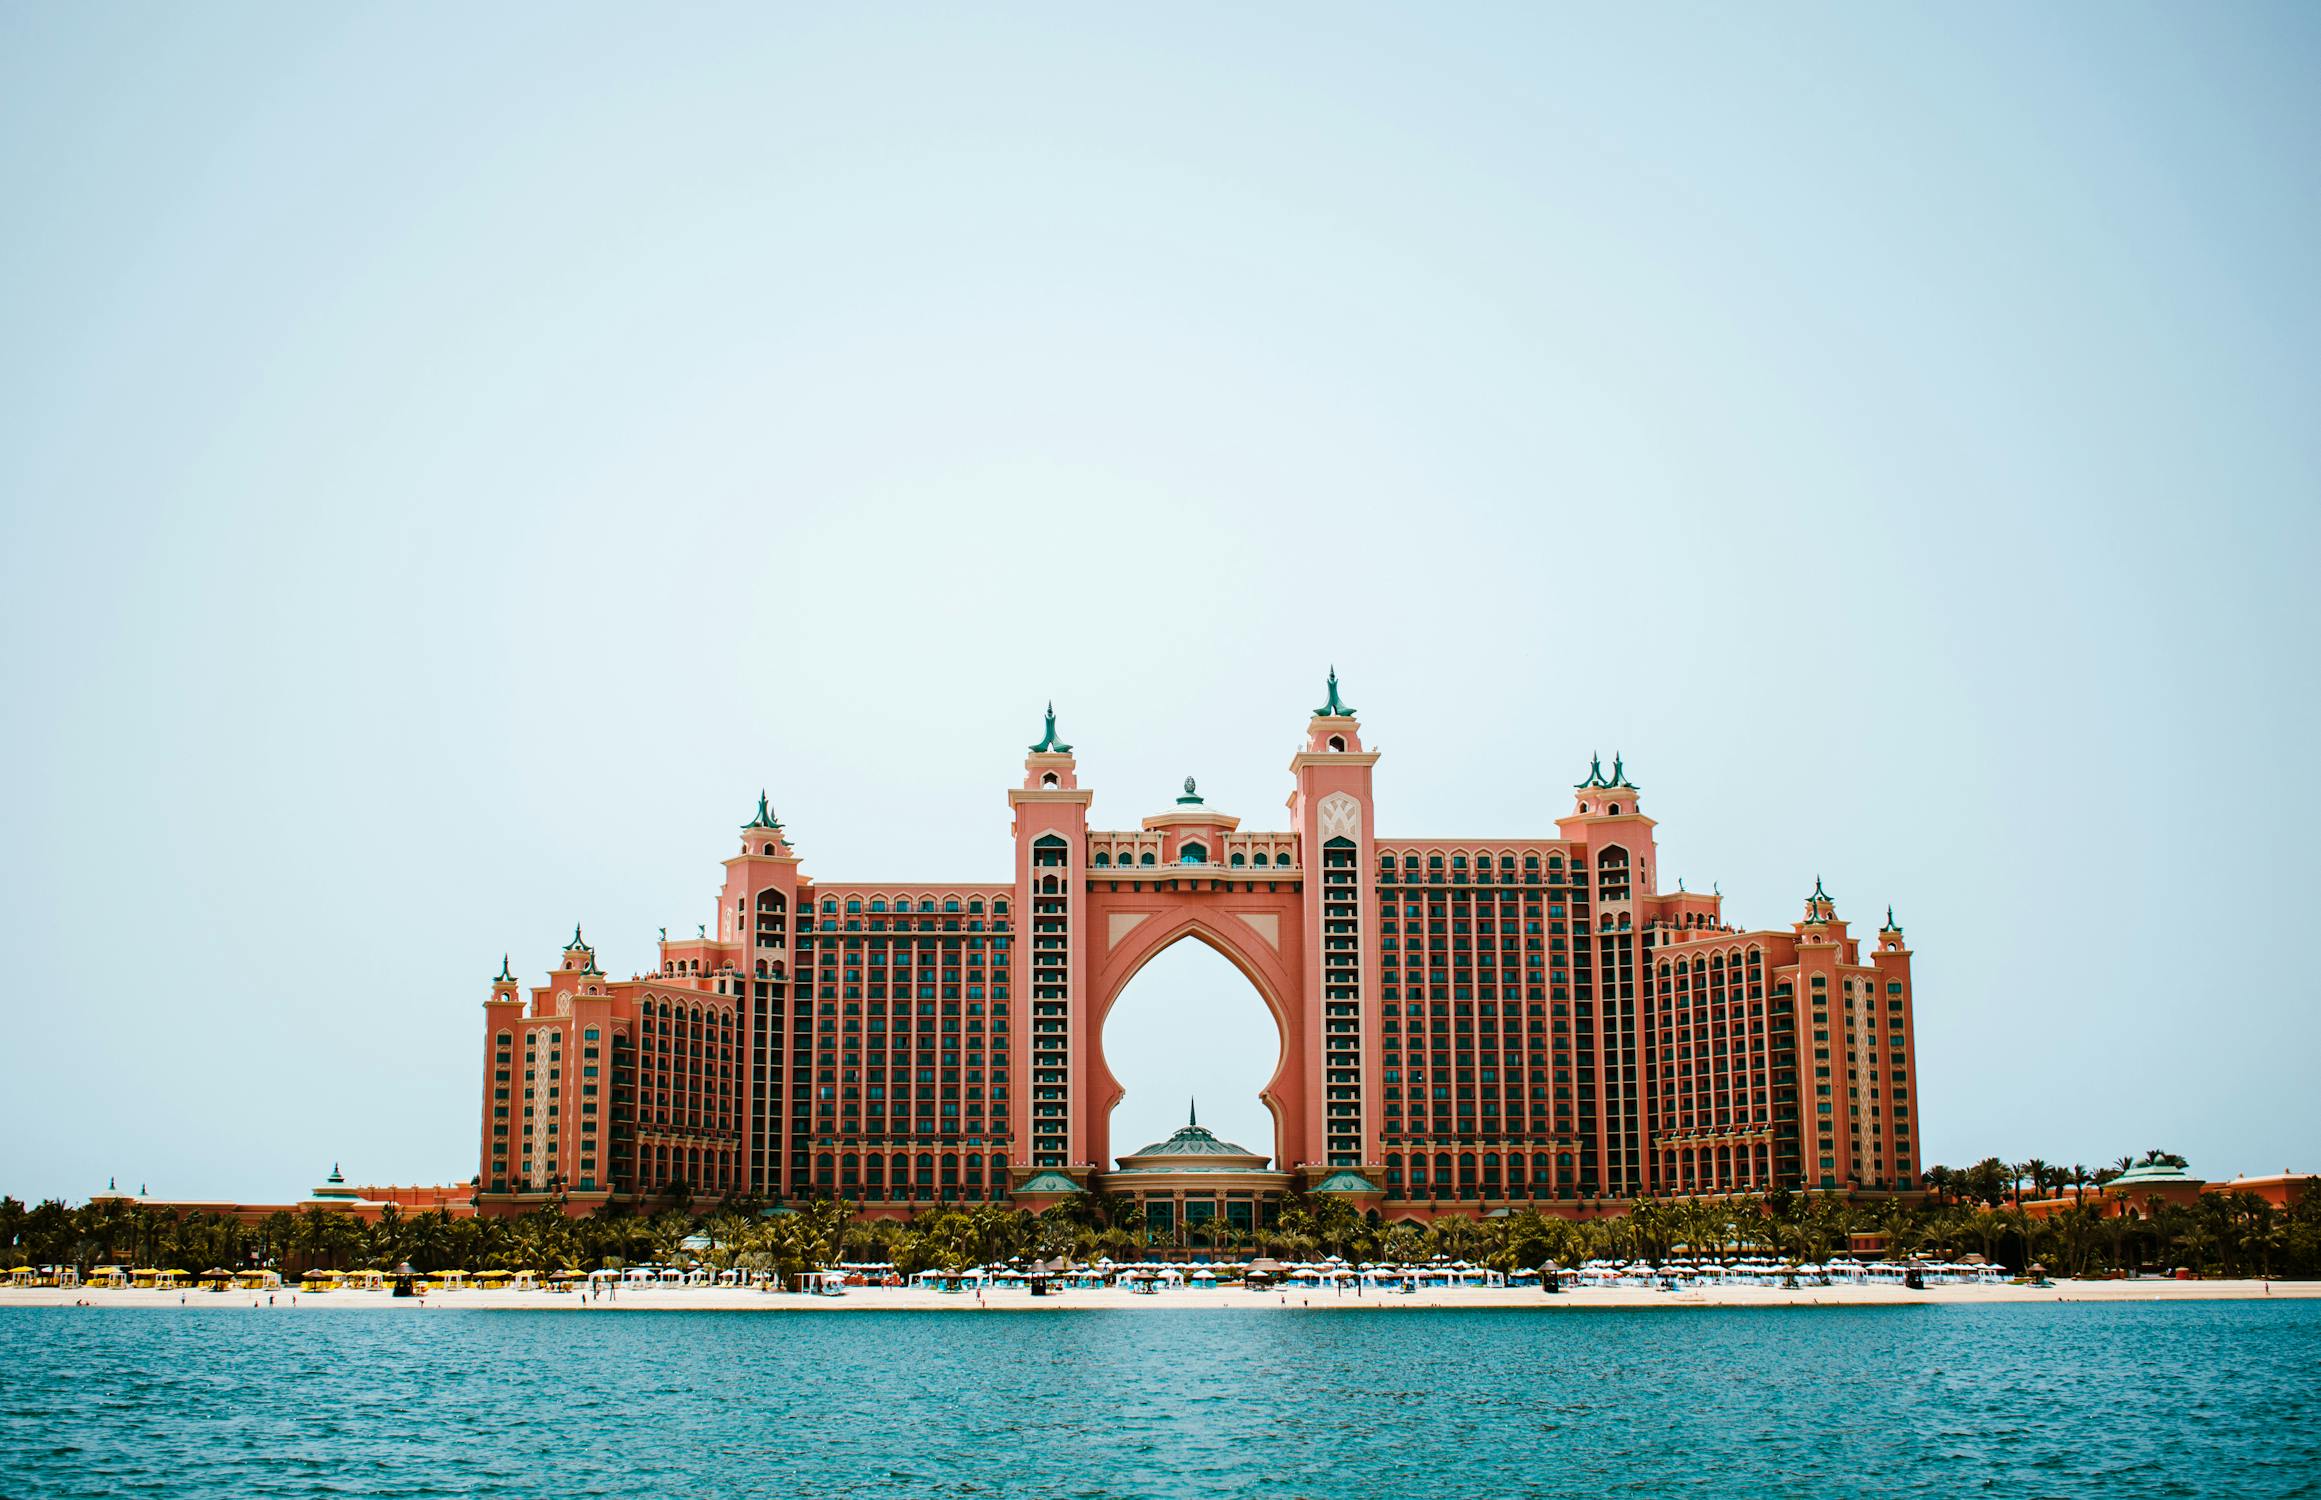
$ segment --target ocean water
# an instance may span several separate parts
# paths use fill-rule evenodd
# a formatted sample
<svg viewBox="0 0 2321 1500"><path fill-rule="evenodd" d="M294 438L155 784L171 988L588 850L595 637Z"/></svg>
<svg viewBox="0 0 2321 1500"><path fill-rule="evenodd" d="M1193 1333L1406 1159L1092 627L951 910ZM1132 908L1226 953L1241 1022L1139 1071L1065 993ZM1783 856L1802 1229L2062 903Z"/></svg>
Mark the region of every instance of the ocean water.
<svg viewBox="0 0 2321 1500"><path fill-rule="evenodd" d="M1862 1309L1162 1310L754 1313L242 1309L0 1309L0 1495L35 1496L1489 1496L1717 1495L2080 1496L2321 1496L2321 1301Z"/></svg>

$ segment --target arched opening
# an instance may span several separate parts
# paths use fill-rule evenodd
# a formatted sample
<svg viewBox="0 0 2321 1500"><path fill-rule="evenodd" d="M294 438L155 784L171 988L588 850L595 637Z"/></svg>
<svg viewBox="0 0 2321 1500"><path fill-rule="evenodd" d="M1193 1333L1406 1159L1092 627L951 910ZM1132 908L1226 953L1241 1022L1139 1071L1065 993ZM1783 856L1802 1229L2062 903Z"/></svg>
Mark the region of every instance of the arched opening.
<svg viewBox="0 0 2321 1500"><path fill-rule="evenodd" d="M1260 1097L1282 1062L1282 1037L1262 995L1234 964L1202 940L1179 940L1160 952L1131 979L1107 1014L1101 1040L1107 1066L1123 1092L1109 1123L1110 1154L1116 1158L1164 1140L1187 1123L1188 1102L1198 1100L1200 1125L1219 1137L1280 1160L1277 1121Z"/></svg>

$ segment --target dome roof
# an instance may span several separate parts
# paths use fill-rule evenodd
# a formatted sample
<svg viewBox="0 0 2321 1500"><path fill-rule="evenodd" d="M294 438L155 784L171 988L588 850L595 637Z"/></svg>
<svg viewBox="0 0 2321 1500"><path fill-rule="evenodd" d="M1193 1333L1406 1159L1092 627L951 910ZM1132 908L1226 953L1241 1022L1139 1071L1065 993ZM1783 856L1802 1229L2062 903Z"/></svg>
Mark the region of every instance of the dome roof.
<svg viewBox="0 0 2321 1500"><path fill-rule="evenodd" d="M1153 1157L1216 1156L1253 1156L1258 1155L1237 1144L1221 1140L1205 1128L1191 1124L1181 1128L1164 1141L1149 1145L1131 1154L1129 1160Z"/></svg>
<svg viewBox="0 0 2321 1500"><path fill-rule="evenodd" d="M1119 1159L1121 1171L1178 1169L1261 1168L1271 1160L1267 1155L1222 1139L1197 1124L1197 1112L1189 1112L1188 1123L1163 1141L1154 1143Z"/></svg>
<svg viewBox="0 0 2321 1500"><path fill-rule="evenodd" d="M2147 1162L2135 1166L2110 1179L2106 1186L2112 1188L2147 1186L2170 1184L2199 1186L2202 1180L2194 1178L2182 1167L2170 1162Z"/></svg>

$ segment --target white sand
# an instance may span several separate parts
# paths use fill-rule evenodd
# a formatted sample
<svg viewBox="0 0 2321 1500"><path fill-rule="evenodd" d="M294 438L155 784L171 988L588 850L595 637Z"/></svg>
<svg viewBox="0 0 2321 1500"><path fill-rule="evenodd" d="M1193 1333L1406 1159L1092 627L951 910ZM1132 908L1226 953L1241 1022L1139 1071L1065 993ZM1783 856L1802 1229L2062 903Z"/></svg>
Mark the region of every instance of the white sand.
<svg viewBox="0 0 2321 1500"><path fill-rule="evenodd" d="M2059 1281L2051 1286L1941 1287L1917 1291L1881 1286L1840 1286L1797 1289L1735 1286L1668 1292L1633 1289L1588 1289L1553 1295L1530 1289L1431 1289L1408 1294L1339 1294L1323 1291L1176 1290L1144 1295L1114 1289L1074 1290L1035 1299L1022 1289L974 1294L854 1287L841 1297L704 1288L638 1290L592 1301L579 1293L466 1291L402 1299L374 1292L290 1293L268 1293L24 1288L0 1288L0 1307L90 1305L97 1308L197 1308L250 1311L298 1312L355 1309L546 1309L576 1311L724 1310L841 1312L866 1310L1029 1311L1111 1308L1146 1310L1500 1308L1730 1307L1980 1305L2026 1302L2130 1302L2321 1297L2321 1282L2230 1280Z"/></svg>

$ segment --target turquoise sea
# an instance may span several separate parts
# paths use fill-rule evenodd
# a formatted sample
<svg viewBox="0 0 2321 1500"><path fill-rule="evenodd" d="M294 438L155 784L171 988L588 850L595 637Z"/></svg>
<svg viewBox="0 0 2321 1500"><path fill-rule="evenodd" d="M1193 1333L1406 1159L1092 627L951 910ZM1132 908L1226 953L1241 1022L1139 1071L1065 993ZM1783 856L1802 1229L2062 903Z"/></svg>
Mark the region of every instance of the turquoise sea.
<svg viewBox="0 0 2321 1500"><path fill-rule="evenodd" d="M1203 1310L724 1313L0 1308L0 1495L31 1496L1490 1496L1716 1495L2077 1496L2321 1496L2321 1301L1861 1309Z"/></svg>

